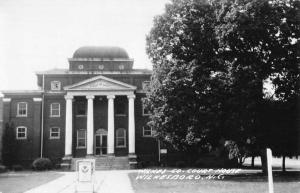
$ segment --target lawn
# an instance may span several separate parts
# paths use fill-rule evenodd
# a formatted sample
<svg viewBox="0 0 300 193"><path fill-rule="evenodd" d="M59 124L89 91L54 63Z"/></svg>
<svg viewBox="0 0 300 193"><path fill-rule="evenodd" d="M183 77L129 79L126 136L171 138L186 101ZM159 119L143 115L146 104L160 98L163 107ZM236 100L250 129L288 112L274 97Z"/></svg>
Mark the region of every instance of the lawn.
<svg viewBox="0 0 300 193"><path fill-rule="evenodd" d="M23 192L51 181L60 177L64 175L61 173L56 172L52 171L42 172L20 171L22 172L12 172L4 173L0 174L0 192L3 193L23 193Z"/></svg>
<svg viewBox="0 0 300 193"><path fill-rule="evenodd" d="M209 175L202 175L201 179L185 179L181 180L179 179L175 180L169 179L153 179L153 174L151 179L137 179L138 171L133 173L129 173L129 177L135 193L268 193L268 188L267 177L263 176L259 173L244 173L232 175L226 175L219 179L207 179ZM300 188L300 172L289 172L285 174L278 172L274 172L274 189L275 193L294 193L299 192ZM187 173L182 172L183 175L187 176ZM170 172L166 172L165 175L171 174Z"/></svg>

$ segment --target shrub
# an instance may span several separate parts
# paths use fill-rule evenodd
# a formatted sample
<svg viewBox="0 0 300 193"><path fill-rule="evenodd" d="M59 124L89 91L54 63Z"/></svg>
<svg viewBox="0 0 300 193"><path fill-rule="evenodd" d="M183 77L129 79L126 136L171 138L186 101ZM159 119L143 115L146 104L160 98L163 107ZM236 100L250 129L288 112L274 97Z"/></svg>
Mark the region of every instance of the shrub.
<svg viewBox="0 0 300 193"><path fill-rule="evenodd" d="M16 164L17 165L12 165L12 169L15 171L19 171L23 170L23 166Z"/></svg>
<svg viewBox="0 0 300 193"><path fill-rule="evenodd" d="M52 168L52 163L50 159L48 158L37 158L37 159L33 161L32 166L33 169L36 170L47 170Z"/></svg>
<svg viewBox="0 0 300 193"><path fill-rule="evenodd" d="M140 161L140 163L139 161L137 166L139 169L144 168L145 168L145 162L144 161Z"/></svg>
<svg viewBox="0 0 300 193"><path fill-rule="evenodd" d="M184 161L177 161L176 163L176 167L181 168L186 167L186 162Z"/></svg>
<svg viewBox="0 0 300 193"><path fill-rule="evenodd" d="M201 159L200 159L196 160L196 161L194 165L196 167L197 167L201 168L205 166L205 165Z"/></svg>
<svg viewBox="0 0 300 193"><path fill-rule="evenodd" d="M2 165L0 165L0 173L6 172L7 170L6 166Z"/></svg>

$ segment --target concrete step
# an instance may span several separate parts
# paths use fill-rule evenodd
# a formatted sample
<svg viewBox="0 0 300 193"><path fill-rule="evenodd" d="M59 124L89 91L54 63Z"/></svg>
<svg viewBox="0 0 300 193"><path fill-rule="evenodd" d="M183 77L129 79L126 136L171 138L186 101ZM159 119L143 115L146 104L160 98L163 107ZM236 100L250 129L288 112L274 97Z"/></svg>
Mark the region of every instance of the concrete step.
<svg viewBox="0 0 300 193"><path fill-rule="evenodd" d="M103 170L120 169L129 169L129 162L128 157L97 157L95 161L95 169L98 170Z"/></svg>
<svg viewBox="0 0 300 193"><path fill-rule="evenodd" d="M129 160L128 156L120 157L106 156L108 157L98 157L88 158L91 159L95 159L95 169L98 170L102 170L123 169L130 169ZM72 158L71 163L71 170L73 170L74 172L76 165L75 167L76 160L81 159L85 159L83 158Z"/></svg>

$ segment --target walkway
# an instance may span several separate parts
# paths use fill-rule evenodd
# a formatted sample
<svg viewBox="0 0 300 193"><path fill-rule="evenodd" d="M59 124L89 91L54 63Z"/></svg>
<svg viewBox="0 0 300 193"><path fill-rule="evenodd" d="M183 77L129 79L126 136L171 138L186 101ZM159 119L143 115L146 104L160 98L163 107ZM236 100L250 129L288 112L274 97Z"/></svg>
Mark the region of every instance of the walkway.
<svg viewBox="0 0 300 193"><path fill-rule="evenodd" d="M118 192L127 193L134 193L127 173L134 171L132 170L116 170L114 171L96 171L95 176L95 183L94 188L95 192L100 193L114 193ZM30 190L24 193L74 193L76 186L76 172L65 172L65 175L59 178L48 183Z"/></svg>

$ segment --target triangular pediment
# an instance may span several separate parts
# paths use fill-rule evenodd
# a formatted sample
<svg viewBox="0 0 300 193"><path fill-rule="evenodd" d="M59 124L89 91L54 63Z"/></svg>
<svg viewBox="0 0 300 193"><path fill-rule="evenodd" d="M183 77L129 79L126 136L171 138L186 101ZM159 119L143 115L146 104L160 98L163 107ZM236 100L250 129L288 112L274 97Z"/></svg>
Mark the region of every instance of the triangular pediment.
<svg viewBox="0 0 300 193"><path fill-rule="evenodd" d="M71 85L64 87L64 89L70 91L75 90L73 91L90 90L135 90L136 88L136 87L119 81L102 76L95 76L97 77L90 78L72 85Z"/></svg>

